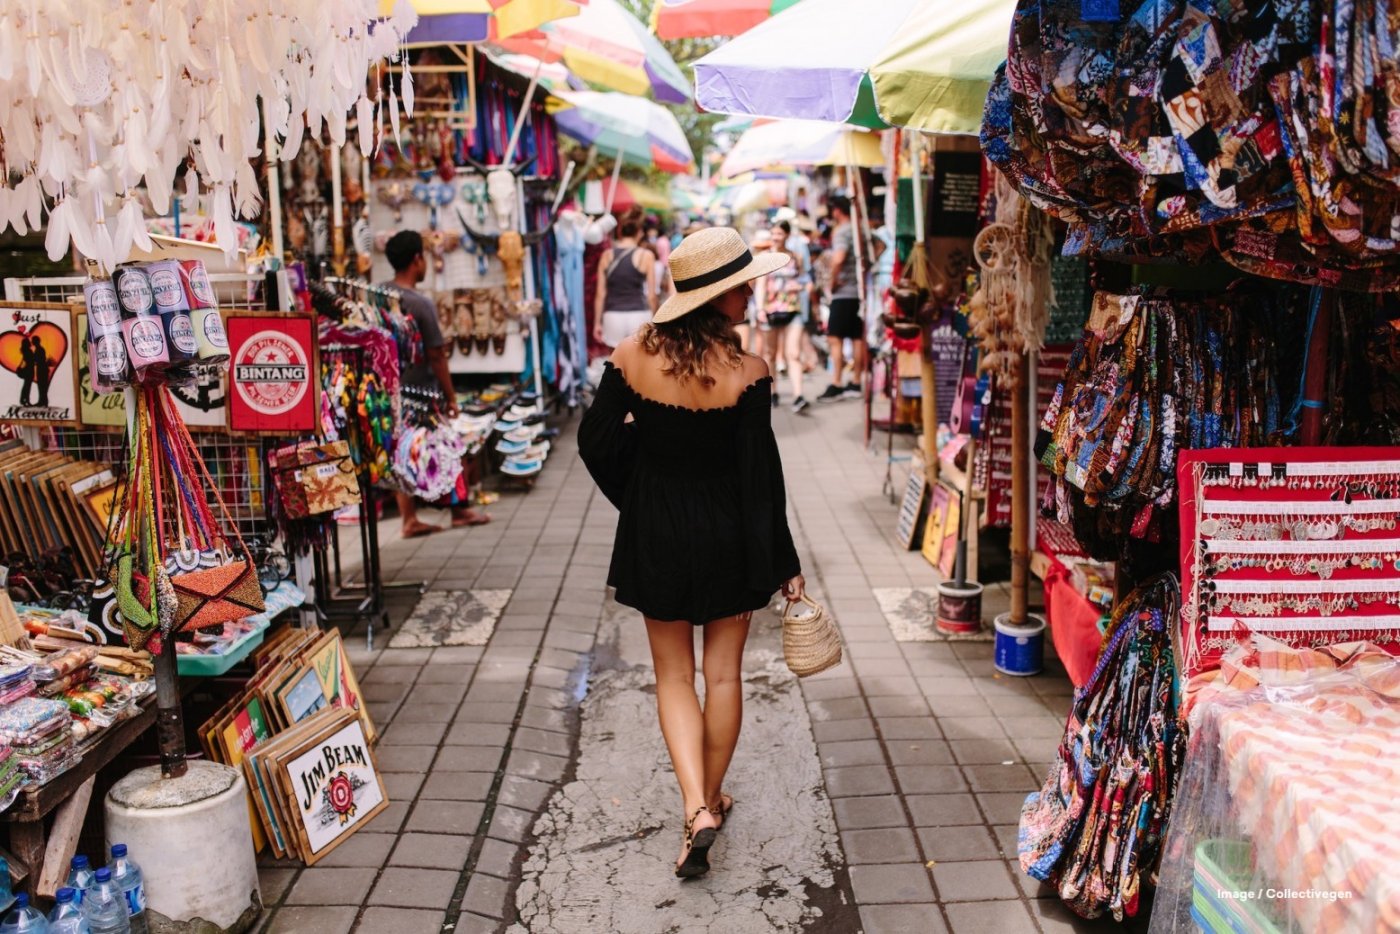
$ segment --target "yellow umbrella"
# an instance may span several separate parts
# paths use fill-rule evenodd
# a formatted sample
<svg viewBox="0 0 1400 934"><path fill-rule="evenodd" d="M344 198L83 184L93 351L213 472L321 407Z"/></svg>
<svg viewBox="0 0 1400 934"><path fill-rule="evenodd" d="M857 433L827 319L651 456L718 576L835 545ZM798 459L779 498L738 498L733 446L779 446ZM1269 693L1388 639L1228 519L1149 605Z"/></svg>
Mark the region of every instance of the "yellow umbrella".
<svg viewBox="0 0 1400 934"><path fill-rule="evenodd" d="M1006 57L1010 24L1015 5L1013 0L961 0L957 3L920 3L869 71L879 115L889 124L932 132L977 133L992 74Z"/></svg>
<svg viewBox="0 0 1400 934"><path fill-rule="evenodd" d="M719 172L722 178L737 176L749 171L779 166L808 166L835 165L877 167L885 164L878 134L855 129L844 124L799 120L781 120L759 124L745 131L728 154Z"/></svg>
<svg viewBox="0 0 1400 934"><path fill-rule="evenodd" d="M583 0L410 0L419 17L418 25L407 36L405 45L430 45L475 43L500 40L533 30L548 22L578 15ZM380 0L381 15L388 15L397 4L397 0Z"/></svg>

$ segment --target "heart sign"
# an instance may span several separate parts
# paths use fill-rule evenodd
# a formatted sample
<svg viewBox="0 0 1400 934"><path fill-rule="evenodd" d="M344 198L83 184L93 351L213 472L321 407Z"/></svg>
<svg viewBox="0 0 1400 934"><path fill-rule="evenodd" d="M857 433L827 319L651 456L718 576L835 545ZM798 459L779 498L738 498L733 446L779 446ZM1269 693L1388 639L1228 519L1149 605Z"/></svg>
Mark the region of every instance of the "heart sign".
<svg viewBox="0 0 1400 934"><path fill-rule="evenodd" d="M40 322L23 332L12 330L0 334L0 367L18 375L23 375L22 368L40 359L31 341L37 338L43 359L46 363L50 379L68 351L68 338L62 329L48 322Z"/></svg>

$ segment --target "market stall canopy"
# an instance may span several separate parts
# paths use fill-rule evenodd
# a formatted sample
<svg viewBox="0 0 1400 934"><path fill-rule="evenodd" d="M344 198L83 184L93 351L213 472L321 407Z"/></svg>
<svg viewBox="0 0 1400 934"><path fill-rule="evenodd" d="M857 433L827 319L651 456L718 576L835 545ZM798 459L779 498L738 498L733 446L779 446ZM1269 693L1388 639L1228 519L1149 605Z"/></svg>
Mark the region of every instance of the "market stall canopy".
<svg viewBox="0 0 1400 934"><path fill-rule="evenodd" d="M149 247L138 192L144 187L157 214L169 213L176 169L189 159L208 195L216 240L227 252L238 248L235 214L250 218L261 210L261 187L251 161L261 153L263 138L280 139L281 159L294 158L305 135L319 139L325 130L337 147L345 143L349 113L357 115L359 148L367 156L373 149L376 124L399 124L398 100L412 113L412 79L403 75L382 106L367 95L369 65L400 57L400 43L418 19L405 2L388 19L379 17L377 0L286 0L273 8L237 0L216 0L114 5L107 0L71 0L62 4L7 4L0 25L0 126L4 127L4 158L12 174L0 180L0 230L12 225L20 234L47 223L47 254L56 262L72 247L109 269L126 259L134 245ZM111 203L122 204L112 225L104 216ZM59 194L51 204L44 193Z"/></svg>
<svg viewBox="0 0 1400 934"><path fill-rule="evenodd" d="M407 36L404 44L412 46L475 43L498 40L533 30L549 21L578 15L580 6L589 0L409 0L418 15L418 23ZM387 16L401 0L380 0L380 12Z"/></svg>
<svg viewBox="0 0 1400 934"><path fill-rule="evenodd" d="M682 129L670 110L647 99L619 93L558 91L552 95L560 103L552 108L557 128L562 132L609 155L619 155L628 163L671 173L682 173L694 168L693 154Z"/></svg>
<svg viewBox="0 0 1400 934"><path fill-rule="evenodd" d="M548 91L573 89L580 90L586 89L586 84L561 63L545 63L532 57L510 53L488 47L482 50L489 61L511 73L527 79L538 77L539 86Z"/></svg>
<svg viewBox="0 0 1400 934"><path fill-rule="evenodd" d="M778 166L802 166L847 165L873 167L883 165L885 161L881 149L879 134L858 129L842 124L802 120L780 120L756 125L742 135L726 157L719 173L721 177L733 177L749 171Z"/></svg>
<svg viewBox="0 0 1400 934"><path fill-rule="evenodd" d="M651 17L651 26L659 38L667 40L684 38L738 35L765 21L771 16L801 2L801 0L655 0Z"/></svg>
<svg viewBox="0 0 1400 934"><path fill-rule="evenodd" d="M882 0L877 4L853 4L846 0L808 0L764 22L695 62L697 104L716 113L822 120L873 128L907 126L931 132L976 134L979 130L984 101L995 68L1005 56L1014 0L967 0L958 4L937 0Z"/></svg>
<svg viewBox="0 0 1400 934"><path fill-rule="evenodd" d="M614 183L612 179L586 183L590 190L585 197L585 205L591 213L601 213L600 205L611 204L612 213L622 214L634 206L653 211L670 211L671 201L667 194L645 184L633 181L621 180L616 181L616 194L612 194Z"/></svg>
<svg viewBox="0 0 1400 934"><path fill-rule="evenodd" d="M656 100L673 103L687 103L692 99L689 82L659 40L615 0L590 0L575 17L549 22L530 32L501 40L499 46L509 52L525 55L547 62L561 62L582 79L610 90L641 96L652 95Z"/></svg>

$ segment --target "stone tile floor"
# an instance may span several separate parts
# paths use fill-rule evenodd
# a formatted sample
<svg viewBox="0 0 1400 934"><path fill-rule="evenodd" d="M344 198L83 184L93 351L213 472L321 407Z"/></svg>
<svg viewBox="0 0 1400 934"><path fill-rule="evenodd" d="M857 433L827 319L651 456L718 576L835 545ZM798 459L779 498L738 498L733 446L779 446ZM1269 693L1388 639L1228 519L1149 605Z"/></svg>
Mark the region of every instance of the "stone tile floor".
<svg viewBox="0 0 1400 934"><path fill-rule="evenodd" d="M990 643L896 643L871 588L927 586L937 579L922 557L894 543L896 506L881 494L885 454L861 447L859 404L847 401L797 417L776 411L795 533L811 589L838 618L846 641L847 663L799 684L781 667L777 619L757 620L746 663L746 728L733 769L736 825L708 880L681 886L668 873L679 840L679 808L650 706L644 634L638 616L609 602L604 585L615 515L576 457L570 422L538 484L526 495L508 492L492 509L493 524L405 542L384 527L385 579L425 582L434 589L513 589L513 596L486 647L387 649L383 633L370 651L359 634L347 642L382 738L377 754L392 803L377 819L314 867L264 859L261 872L267 934L345 934L349 932L727 932L1049 932L1106 928L1074 919L1045 889L1021 874L1015 861L1016 825L1023 796L1038 787L1059 740L1072 689L1052 655L1042 676L1016 680L995 673ZM606 855L607 884L590 880L588 853ZM396 621L413 606L414 590L392 591ZM986 614L1007 597L1004 587L989 587ZM799 823L789 805L804 801Z"/></svg>

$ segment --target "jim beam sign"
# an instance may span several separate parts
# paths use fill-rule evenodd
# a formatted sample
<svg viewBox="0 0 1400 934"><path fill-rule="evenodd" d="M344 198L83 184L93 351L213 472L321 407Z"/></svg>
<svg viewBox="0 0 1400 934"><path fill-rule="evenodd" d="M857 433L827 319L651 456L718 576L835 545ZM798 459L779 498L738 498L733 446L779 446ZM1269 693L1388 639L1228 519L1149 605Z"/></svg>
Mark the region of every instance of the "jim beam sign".
<svg viewBox="0 0 1400 934"><path fill-rule="evenodd" d="M235 431L282 433L305 433L315 430L316 418L315 327L311 315L293 314L236 314L228 316L227 329L231 352L230 374L231 390L228 395L230 426Z"/></svg>
<svg viewBox="0 0 1400 934"><path fill-rule="evenodd" d="M317 861L386 806L388 801L360 721L350 711L327 719L328 728L281 760L282 781L296 825L290 829L301 838L303 856L309 865Z"/></svg>

